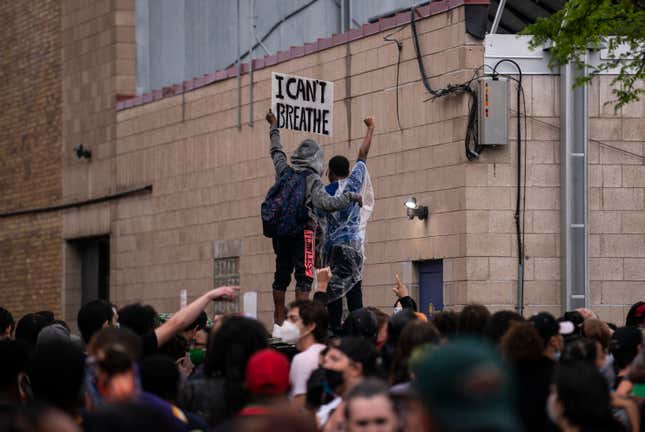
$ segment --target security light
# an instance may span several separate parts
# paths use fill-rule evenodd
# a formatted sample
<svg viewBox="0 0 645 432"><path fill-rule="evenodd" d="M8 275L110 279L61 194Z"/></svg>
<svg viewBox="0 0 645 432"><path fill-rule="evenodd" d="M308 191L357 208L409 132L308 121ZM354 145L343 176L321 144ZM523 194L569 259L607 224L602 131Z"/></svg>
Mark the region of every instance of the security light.
<svg viewBox="0 0 645 432"><path fill-rule="evenodd" d="M428 207L426 206L419 205L415 197L409 197L404 204L407 209L407 215L409 219L413 219L416 216L420 220L427 219L429 213L428 211Z"/></svg>
<svg viewBox="0 0 645 432"><path fill-rule="evenodd" d="M415 197L409 197L405 203L405 206L409 209L416 209L418 206L417 202Z"/></svg>
<svg viewBox="0 0 645 432"><path fill-rule="evenodd" d="M77 157L77 158L81 159L85 158L86 159L91 159L91 150L84 148L82 144L81 144L73 148Z"/></svg>

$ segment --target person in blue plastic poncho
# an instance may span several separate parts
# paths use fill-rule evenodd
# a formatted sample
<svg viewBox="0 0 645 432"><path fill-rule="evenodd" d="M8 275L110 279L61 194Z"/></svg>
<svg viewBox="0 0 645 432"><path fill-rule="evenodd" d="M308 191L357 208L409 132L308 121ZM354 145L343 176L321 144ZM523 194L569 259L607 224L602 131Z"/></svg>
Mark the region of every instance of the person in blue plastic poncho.
<svg viewBox="0 0 645 432"><path fill-rule="evenodd" d="M330 267L332 275L327 288L330 326L334 334L339 334L341 328L343 297L347 298L349 312L363 307L362 300L362 273L366 223L373 209L374 197L367 168L366 161L375 127L375 117L368 117L363 121L367 127L367 133L359 149L357 161L350 173L350 162L346 157L338 155L331 158L328 167L328 177L331 183L326 186L326 191L333 196L348 192L360 193L363 197L363 207L353 204L342 210L326 213L325 239L322 252L324 264Z"/></svg>

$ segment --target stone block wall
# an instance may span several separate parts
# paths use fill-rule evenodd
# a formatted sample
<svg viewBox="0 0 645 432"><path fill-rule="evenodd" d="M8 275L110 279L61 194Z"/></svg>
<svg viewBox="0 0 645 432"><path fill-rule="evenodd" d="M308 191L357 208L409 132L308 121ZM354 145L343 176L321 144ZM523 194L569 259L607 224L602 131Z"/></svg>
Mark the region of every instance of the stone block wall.
<svg viewBox="0 0 645 432"><path fill-rule="evenodd" d="M589 93L590 128L589 135L589 210L590 232L589 247L590 291L593 308L607 319L622 322L631 304L645 298L645 112L645 99L628 105L617 111L610 102L616 98L611 93L611 76L600 76L592 81Z"/></svg>
<svg viewBox="0 0 645 432"><path fill-rule="evenodd" d="M275 261L270 241L262 236L258 207L274 177L268 153L268 128L263 117L270 104L270 73L274 71L334 81L334 137L317 137L328 158L337 153L354 160L365 131L362 118L376 115L377 127L368 161L377 201L369 226L364 277L364 303L389 310L394 300L390 290L395 272L416 291L415 261L443 259L444 304L457 309L470 302L481 302L495 310L514 308L517 300L517 249L514 220L516 190L515 98L511 96L510 145L484 151L478 161L468 162L463 152L468 110L467 96L452 96L431 101L421 81L409 26L392 27L405 21L405 13L364 27L360 39L350 32L257 60L260 67L253 75L253 116L249 113L250 75L241 76L241 129L237 125L238 90L234 70L220 71L128 100L135 92L135 0L15 2L3 7L0 69L4 114L0 120L0 211L7 211L99 197L150 184L152 193L56 212L0 219L0 304L17 314L48 308L72 322L80 305L79 258L72 242L97 235L110 235L110 298L118 305L144 300L162 311L176 311L183 288L191 299L216 285L216 258L232 261L244 291L258 291L259 317L268 325L272 315L271 286ZM616 112L606 102L611 99L610 76L599 76L590 85L589 202L590 291L593 308L605 319L621 323L630 304L643 297L645 242L644 100ZM526 211L524 219L526 253L525 276L526 315L541 310L561 312L560 241L560 89L559 76L525 76L526 124ZM483 45L465 33L464 6L455 1L424 6L431 15L418 21L422 57L434 88L467 81L483 63ZM431 209L429 221L407 220L403 203L410 195ZM306 134L284 130L281 135L287 152L293 151ZM72 149L81 143L92 151L92 161L78 160ZM398 29L394 37L402 42L397 84L397 47L383 38Z"/></svg>
<svg viewBox="0 0 645 432"><path fill-rule="evenodd" d="M272 314L271 286L275 261L270 241L262 236L258 207L273 179L273 167L268 155L268 128L263 118L270 104L270 72L275 71L334 81L334 137L317 137L328 157L341 153L354 161L365 130L362 119L370 114L377 117L377 129L367 163L378 199L368 230L364 290L364 303L389 308L394 300L391 290L395 272L403 272L411 261L442 258L449 269L466 251L466 180L462 139L466 123L467 99L460 96L430 102L419 76L409 25L395 36L403 43L398 85L401 131L398 127L396 111L396 45L383 40L384 32L258 70L254 75L254 126L249 127L249 74L242 75L242 129L237 128L237 80L231 79L117 113L116 181L118 188L150 182L154 184L153 197L121 202L117 205L112 232L115 248L113 292L118 303L144 299L164 311L177 308L179 290L186 287L191 298L213 286L214 262L212 242L241 239L240 280L244 290L259 291L259 316L268 323ZM435 87L468 80L484 56L481 43L466 36L463 6L421 20L418 25L422 54ZM407 219L403 203L410 194L431 208L432 215L428 222ZM457 292L467 275L447 270L446 302L458 304ZM289 154L306 137L305 133L283 130L282 141Z"/></svg>
<svg viewBox="0 0 645 432"><path fill-rule="evenodd" d="M645 274L641 270L645 248L644 177L644 126L645 101L633 103L618 111L608 102L614 99L611 93L612 76L604 75L594 78L589 87L589 164L588 168L589 204L589 271L591 306L604 320L622 323L631 304L645 297ZM527 104L526 151L526 187L525 242L526 252L524 296L527 315L542 310L560 313L562 300L560 266L560 81L558 76L524 75L524 87ZM517 300L517 247L513 217L517 179L516 168L515 85L511 89L510 147L485 150L480 160L467 166L468 200L468 245L466 263L468 286L468 301L479 301L500 308L512 307Z"/></svg>

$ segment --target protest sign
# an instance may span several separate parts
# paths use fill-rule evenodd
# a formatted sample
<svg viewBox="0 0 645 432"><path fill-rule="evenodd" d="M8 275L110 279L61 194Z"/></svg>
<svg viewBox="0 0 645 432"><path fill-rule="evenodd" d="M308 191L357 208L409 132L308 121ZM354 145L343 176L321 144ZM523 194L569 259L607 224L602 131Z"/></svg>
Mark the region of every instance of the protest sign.
<svg viewBox="0 0 645 432"><path fill-rule="evenodd" d="M332 136L333 114L333 82L319 80L300 77L279 73L272 73L272 110L277 119L277 127L319 134L327 136Z"/></svg>

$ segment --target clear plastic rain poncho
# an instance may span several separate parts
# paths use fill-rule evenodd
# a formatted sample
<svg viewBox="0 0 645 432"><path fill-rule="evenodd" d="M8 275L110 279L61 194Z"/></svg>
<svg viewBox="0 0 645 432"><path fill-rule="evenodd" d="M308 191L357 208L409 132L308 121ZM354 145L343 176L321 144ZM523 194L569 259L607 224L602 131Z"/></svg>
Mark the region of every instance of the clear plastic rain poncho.
<svg viewBox="0 0 645 432"><path fill-rule="evenodd" d="M332 277L328 285L328 301L332 302L346 295L362 278L367 223L374 208L374 194L370 177L364 162L358 161L347 178L338 181L338 187L334 195L337 196L347 191L362 193L363 207L353 204L343 210L327 213L323 223L324 237L322 251L322 257L323 265L332 267Z"/></svg>

